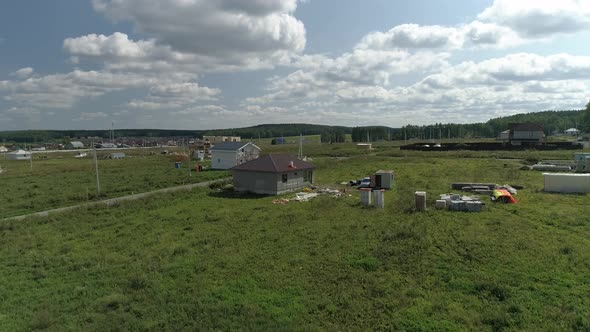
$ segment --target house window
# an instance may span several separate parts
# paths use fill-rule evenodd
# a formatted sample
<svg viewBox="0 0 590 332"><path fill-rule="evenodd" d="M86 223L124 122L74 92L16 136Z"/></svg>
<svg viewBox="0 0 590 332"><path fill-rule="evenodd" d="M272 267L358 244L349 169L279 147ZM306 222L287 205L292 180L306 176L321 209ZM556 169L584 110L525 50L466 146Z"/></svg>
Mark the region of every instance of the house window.
<svg viewBox="0 0 590 332"><path fill-rule="evenodd" d="M221 163L221 159L219 157L217 160L217 163Z"/></svg>
<svg viewBox="0 0 590 332"><path fill-rule="evenodd" d="M282 183L287 183L288 178L288 174L282 174Z"/></svg>
<svg viewBox="0 0 590 332"><path fill-rule="evenodd" d="M299 174L296 172L294 172L294 175L297 176Z"/></svg>

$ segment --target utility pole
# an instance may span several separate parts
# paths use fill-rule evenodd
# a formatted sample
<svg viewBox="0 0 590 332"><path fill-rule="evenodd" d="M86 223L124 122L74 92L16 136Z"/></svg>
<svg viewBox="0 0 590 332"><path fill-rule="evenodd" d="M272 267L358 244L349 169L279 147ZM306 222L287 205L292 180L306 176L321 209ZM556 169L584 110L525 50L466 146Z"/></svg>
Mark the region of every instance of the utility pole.
<svg viewBox="0 0 590 332"><path fill-rule="evenodd" d="M29 148L30 156L29 154L30 164L30 170L32 173L33 169L33 160L32 149L32 145L30 145Z"/></svg>
<svg viewBox="0 0 590 332"><path fill-rule="evenodd" d="M97 151L95 146L94 151L94 155L95 167L96 177L97 191L97 195L100 196L100 183L98 166L97 157Z"/></svg>

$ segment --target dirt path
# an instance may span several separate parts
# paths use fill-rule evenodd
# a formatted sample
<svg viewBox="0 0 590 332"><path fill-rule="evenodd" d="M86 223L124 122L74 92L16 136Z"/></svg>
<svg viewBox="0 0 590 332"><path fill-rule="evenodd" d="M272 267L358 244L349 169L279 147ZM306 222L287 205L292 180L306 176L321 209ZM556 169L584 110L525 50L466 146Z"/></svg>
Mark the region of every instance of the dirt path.
<svg viewBox="0 0 590 332"><path fill-rule="evenodd" d="M157 194L173 192L184 190L191 190L198 187L206 187L212 184L228 180L231 178L224 178L215 180L173 187L142 193L108 199L100 201L80 204L38 212L1 219L0 221L19 220L34 216L47 216L50 214L64 212L84 207L89 207L99 205L104 205L111 206L124 201L136 200Z"/></svg>

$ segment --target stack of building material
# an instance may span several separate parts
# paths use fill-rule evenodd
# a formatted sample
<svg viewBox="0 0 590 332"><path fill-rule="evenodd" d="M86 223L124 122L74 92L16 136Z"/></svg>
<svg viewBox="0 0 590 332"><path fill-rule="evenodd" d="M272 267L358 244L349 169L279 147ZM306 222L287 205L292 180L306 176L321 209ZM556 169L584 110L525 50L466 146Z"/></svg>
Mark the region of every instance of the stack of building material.
<svg viewBox="0 0 590 332"><path fill-rule="evenodd" d="M436 200L435 204L435 208L441 210L443 210L447 208L446 202L448 201L440 199L442 200Z"/></svg>
<svg viewBox="0 0 590 332"><path fill-rule="evenodd" d="M571 171L571 167L569 166L564 165L542 164L537 164L532 166L532 170L541 171L546 171L563 172L567 172Z"/></svg>
<svg viewBox="0 0 590 332"><path fill-rule="evenodd" d="M441 206L444 204L448 210L455 211L476 212L480 212L483 206L483 204L478 196L463 196L455 194L440 194L440 200L437 200L437 206L439 206L439 201Z"/></svg>
<svg viewBox="0 0 590 332"><path fill-rule="evenodd" d="M420 191L416 191L415 194L415 200L416 210L419 211L425 211L426 209L426 192Z"/></svg>

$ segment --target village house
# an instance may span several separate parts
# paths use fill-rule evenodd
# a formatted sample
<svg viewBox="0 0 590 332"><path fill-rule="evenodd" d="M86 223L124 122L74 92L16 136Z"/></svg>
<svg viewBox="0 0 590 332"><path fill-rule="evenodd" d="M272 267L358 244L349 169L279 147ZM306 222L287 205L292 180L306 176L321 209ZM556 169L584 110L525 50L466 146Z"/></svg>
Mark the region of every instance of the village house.
<svg viewBox="0 0 590 332"><path fill-rule="evenodd" d="M23 150L18 150L6 154L7 159L10 160L30 160L31 158L31 153L27 151Z"/></svg>
<svg viewBox="0 0 590 332"><path fill-rule="evenodd" d="M226 142L217 144L210 150L212 157L212 169L228 169L259 157L261 149L257 146L250 142Z"/></svg>
<svg viewBox="0 0 590 332"><path fill-rule="evenodd" d="M239 165L232 168L234 190L238 192L249 192L258 194L273 195L278 195L294 191L299 190L314 183L314 164L297 159L295 156L282 154L269 154Z"/></svg>
<svg viewBox="0 0 590 332"><path fill-rule="evenodd" d="M65 148L69 150L74 149L79 149L84 148L84 144L82 142L78 141L72 141L67 144L66 144Z"/></svg>
<svg viewBox="0 0 590 332"><path fill-rule="evenodd" d="M241 141L241 137L235 136L203 136L203 140L208 142L211 144L215 144L225 142L239 142Z"/></svg>
<svg viewBox="0 0 590 332"><path fill-rule="evenodd" d="M539 124L531 123L510 123L509 141L511 145L539 145L545 143L545 135L543 125Z"/></svg>

